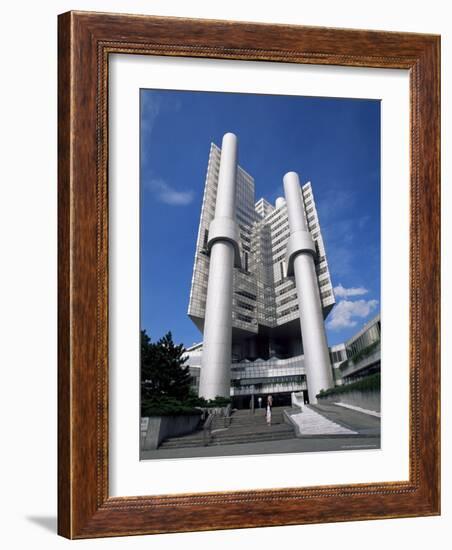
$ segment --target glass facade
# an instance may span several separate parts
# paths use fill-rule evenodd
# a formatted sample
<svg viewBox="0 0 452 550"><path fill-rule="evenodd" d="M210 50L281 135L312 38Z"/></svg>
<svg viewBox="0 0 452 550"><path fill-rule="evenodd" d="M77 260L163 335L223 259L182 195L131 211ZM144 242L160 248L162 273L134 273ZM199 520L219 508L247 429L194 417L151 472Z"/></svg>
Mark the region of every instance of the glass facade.
<svg viewBox="0 0 452 550"><path fill-rule="evenodd" d="M380 372L381 354L381 322L379 314L370 321L355 335L345 343L347 358L340 366L341 377L344 384L351 383L370 375Z"/></svg>
<svg viewBox="0 0 452 550"><path fill-rule="evenodd" d="M373 344L380 341L381 331L381 325L380 316L378 315L368 323L363 328L360 332L347 342L346 346L348 358L352 358Z"/></svg>

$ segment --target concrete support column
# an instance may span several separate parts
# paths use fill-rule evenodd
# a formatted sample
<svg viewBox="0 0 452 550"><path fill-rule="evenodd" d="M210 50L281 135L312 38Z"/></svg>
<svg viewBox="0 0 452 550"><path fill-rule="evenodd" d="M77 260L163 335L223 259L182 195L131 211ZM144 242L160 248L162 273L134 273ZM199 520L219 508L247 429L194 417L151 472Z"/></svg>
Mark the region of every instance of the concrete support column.
<svg viewBox="0 0 452 550"><path fill-rule="evenodd" d="M233 266L240 265L240 258L238 230L235 218L236 177L237 165L237 138L233 133L226 133L223 138L215 212L215 216L209 228L208 248L210 253L210 260L203 339L203 347L199 391L199 395L207 399L213 399L217 396L230 397L230 380L232 333Z"/></svg>
<svg viewBox="0 0 452 550"><path fill-rule="evenodd" d="M325 331L321 302L314 262L315 246L306 224L302 197L298 174L289 171L284 177L284 189L287 205L290 233L286 257L288 275L294 275L297 291L304 352L304 360L310 403L317 403L316 396L322 389L326 389L334 385L329 353Z"/></svg>

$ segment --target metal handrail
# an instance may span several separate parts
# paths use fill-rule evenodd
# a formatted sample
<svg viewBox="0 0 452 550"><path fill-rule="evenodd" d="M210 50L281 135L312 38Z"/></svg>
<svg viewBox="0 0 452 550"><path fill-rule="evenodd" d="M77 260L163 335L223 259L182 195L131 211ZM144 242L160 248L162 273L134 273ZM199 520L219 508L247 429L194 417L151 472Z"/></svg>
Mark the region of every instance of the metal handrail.
<svg viewBox="0 0 452 550"><path fill-rule="evenodd" d="M224 427L229 427L231 423L231 412L232 408L230 403L226 407L222 408L216 408L209 412L207 418L204 423L203 428L203 445L207 447L212 437L212 426L215 417L223 417L223 421Z"/></svg>
<svg viewBox="0 0 452 550"><path fill-rule="evenodd" d="M224 427L229 427L231 423L231 415L232 407L230 402L223 411L224 421Z"/></svg>
<svg viewBox="0 0 452 550"><path fill-rule="evenodd" d="M217 415L216 411L211 412L213 413L209 413L208 417L204 423L203 430L203 446L207 446L211 438L211 433L213 420L216 415Z"/></svg>

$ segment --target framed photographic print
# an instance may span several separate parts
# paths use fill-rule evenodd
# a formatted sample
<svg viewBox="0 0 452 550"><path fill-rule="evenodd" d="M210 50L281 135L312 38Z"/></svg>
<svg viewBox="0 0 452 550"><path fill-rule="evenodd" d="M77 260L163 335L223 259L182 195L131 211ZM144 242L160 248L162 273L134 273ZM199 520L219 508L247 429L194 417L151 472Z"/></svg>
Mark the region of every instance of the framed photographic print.
<svg viewBox="0 0 452 550"><path fill-rule="evenodd" d="M296 524L439 514L439 36L111 14L69 12L59 17L59 534L74 538Z"/></svg>

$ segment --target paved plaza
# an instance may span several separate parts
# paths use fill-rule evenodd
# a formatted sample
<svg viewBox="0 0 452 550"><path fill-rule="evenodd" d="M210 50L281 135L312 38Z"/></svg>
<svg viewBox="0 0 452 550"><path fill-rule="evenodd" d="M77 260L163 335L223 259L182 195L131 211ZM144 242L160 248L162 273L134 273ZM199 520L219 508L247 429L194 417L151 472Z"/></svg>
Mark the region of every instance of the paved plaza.
<svg viewBox="0 0 452 550"><path fill-rule="evenodd" d="M202 429L186 436L174 437L164 441L157 450L141 452L141 459L158 459L272 454L310 452L341 451L360 449L376 450L380 448L380 418L373 415L332 404L305 406L303 412L287 407L274 407L271 426L267 425L264 410L256 409L253 413L247 410L239 410L233 412L230 422L226 422L221 417L217 419L209 439L209 445L205 445L205 436ZM284 418L284 412L296 415L305 415L305 429L303 434L303 420L299 429ZM317 420L317 432L315 426Z"/></svg>

